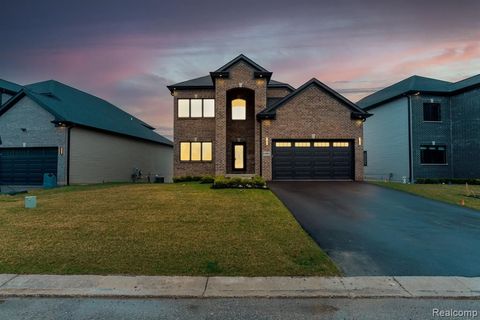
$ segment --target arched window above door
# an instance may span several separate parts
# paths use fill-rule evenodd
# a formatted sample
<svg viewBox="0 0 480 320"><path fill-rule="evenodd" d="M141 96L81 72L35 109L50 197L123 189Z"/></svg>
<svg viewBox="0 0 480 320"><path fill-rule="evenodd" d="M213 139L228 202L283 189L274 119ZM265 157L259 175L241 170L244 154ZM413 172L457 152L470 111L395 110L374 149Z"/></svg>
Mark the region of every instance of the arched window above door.
<svg viewBox="0 0 480 320"><path fill-rule="evenodd" d="M246 101L247 100L238 98L231 101L232 115L232 120L246 120Z"/></svg>

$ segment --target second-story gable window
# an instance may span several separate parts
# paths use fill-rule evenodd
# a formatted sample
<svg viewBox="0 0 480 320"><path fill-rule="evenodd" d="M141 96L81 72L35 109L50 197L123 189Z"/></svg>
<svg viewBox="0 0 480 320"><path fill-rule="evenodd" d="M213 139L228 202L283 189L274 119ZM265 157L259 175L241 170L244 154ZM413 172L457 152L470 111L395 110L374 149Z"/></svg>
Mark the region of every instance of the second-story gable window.
<svg viewBox="0 0 480 320"><path fill-rule="evenodd" d="M178 108L178 118L211 118L215 117L215 99L187 99L181 98L177 100Z"/></svg>
<svg viewBox="0 0 480 320"><path fill-rule="evenodd" d="M235 99L231 101L232 115L232 120L246 120L246 100L242 99Z"/></svg>
<svg viewBox="0 0 480 320"><path fill-rule="evenodd" d="M441 121L441 107L440 103L424 103L423 105L423 109L424 121L432 121L436 122Z"/></svg>

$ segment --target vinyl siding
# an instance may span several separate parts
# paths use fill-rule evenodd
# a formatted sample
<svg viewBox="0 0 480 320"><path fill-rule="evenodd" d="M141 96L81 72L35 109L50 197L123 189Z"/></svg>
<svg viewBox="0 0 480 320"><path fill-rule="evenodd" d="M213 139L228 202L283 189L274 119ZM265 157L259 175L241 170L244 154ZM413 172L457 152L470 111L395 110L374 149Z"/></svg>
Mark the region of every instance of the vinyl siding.
<svg viewBox="0 0 480 320"><path fill-rule="evenodd" d="M130 181L134 168L139 168L145 175L149 174L163 176L169 183L172 179L173 163L173 148L154 143L140 140L77 127L71 128L70 144L71 148L70 161L70 183L75 184L111 182L123 182Z"/></svg>
<svg viewBox="0 0 480 320"><path fill-rule="evenodd" d="M385 104L369 111L373 116L367 119L364 125L364 150L367 151L367 158L368 164L364 169L365 179L389 179L390 175L392 180L397 181L401 181L403 176L409 177L409 157L408 112L408 98L404 97Z"/></svg>

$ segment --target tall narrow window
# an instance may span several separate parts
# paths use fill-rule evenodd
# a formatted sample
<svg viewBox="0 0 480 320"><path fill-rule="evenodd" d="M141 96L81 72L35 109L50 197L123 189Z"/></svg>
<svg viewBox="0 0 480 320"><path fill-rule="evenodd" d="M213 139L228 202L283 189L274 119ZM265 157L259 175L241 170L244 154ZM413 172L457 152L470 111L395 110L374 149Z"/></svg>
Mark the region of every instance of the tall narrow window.
<svg viewBox="0 0 480 320"><path fill-rule="evenodd" d="M190 101L191 115L190 115L192 118L195 117L197 118L202 117L202 99L191 99Z"/></svg>
<svg viewBox="0 0 480 320"><path fill-rule="evenodd" d="M192 142L191 145L191 160L194 161L201 161L201 143L199 142Z"/></svg>
<svg viewBox="0 0 480 320"><path fill-rule="evenodd" d="M181 118L186 118L190 117L190 100L188 99L178 99L178 117Z"/></svg>
<svg viewBox="0 0 480 320"><path fill-rule="evenodd" d="M211 161L212 159L212 142L202 142L202 161Z"/></svg>
<svg viewBox="0 0 480 320"><path fill-rule="evenodd" d="M441 105L438 103L424 103L423 106L424 121L441 121Z"/></svg>
<svg viewBox="0 0 480 320"><path fill-rule="evenodd" d="M203 117L208 118L214 117L215 115L215 100L213 99L204 99L203 102Z"/></svg>
<svg viewBox="0 0 480 320"><path fill-rule="evenodd" d="M190 161L190 143L188 142L181 142L180 145L180 160L183 161Z"/></svg>
<svg viewBox="0 0 480 320"><path fill-rule="evenodd" d="M232 120L246 120L246 100L242 99L234 99L236 100L232 100L231 104L232 110Z"/></svg>

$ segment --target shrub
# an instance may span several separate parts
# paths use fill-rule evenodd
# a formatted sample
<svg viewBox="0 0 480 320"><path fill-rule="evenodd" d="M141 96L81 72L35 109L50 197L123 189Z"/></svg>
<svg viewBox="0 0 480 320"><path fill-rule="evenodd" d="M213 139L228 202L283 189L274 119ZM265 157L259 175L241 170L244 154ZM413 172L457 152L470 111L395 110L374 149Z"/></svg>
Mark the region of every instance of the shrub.
<svg viewBox="0 0 480 320"><path fill-rule="evenodd" d="M468 179L448 178L419 178L417 179L416 179L415 183L420 184L463 184L467 183L470 185L480 185L480 179L472 179L474 178Z"/></svg>
<svg viewBox="0 0 480 320"><path fill-rule="evenodd" d="M213 183L212 188L216 189L233 188L253 188L266 189L267 187L266 183L262 177L256 176L252 178L241 178L237 177L231 178L223 176L219 176L215 178Z"/></svg>
<svg viewBox="0 0 480 320"><path fill-rule="evenodd" d="M213 176L206 175L208 176L204 176L200 179L200 183L203 184L213 184L215 179Z"/></svg>

